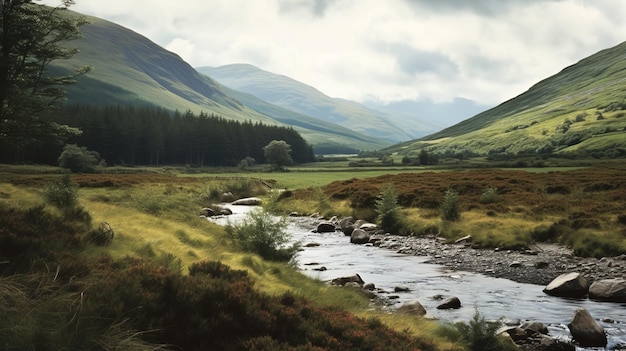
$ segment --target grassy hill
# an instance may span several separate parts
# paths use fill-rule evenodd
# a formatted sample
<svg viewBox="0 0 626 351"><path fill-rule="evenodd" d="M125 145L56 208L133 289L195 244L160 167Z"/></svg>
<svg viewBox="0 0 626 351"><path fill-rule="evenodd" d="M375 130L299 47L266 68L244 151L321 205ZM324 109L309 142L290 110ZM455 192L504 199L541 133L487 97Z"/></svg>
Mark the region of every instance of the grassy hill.
<svg viewBox="0 0 626 351"><path fill-rule="evenodd" d="M311 145L340 146L368 150L388 146L390 142L366 136L331 123L319 121L313 118L248 98L239 93L226 88L205 75L199 73L177 55L162 48L143 36L116 24L94 17L88 17L90 23L81 28L85 38L71 42L69 46L78 48L80 52L69 60L54 61L53 70L69 70L89 64L93 70L80 78L78 84L67 87L69 103L96 105L136 104L162 107L169 110L191 111L197 114L203 111L239 121L258 121L268 124L287 124L297 129Z"/></svg>
<svg viewBox="0 0 626 351"><path fill-rule="evenodd" d="M562 153L574 152L587 155L612 157L626 154L625 116L626 96L624 85L626 81L626 42L612 48L601 51L536 84L524 93L493 108L441 131L419 139L393 146L387 150L405 154L414 154L424 147L439 154L456 155L512 155Z"/></svg>
<svg viewBox="0 0 626 351"><path fill-rule="evenodd" d="M248 93L268 102L302 114L311 116L323 121L340 125L360 133L394 142L398 142L419 137L439 129L431 121L414 118L405 113L397 112L392 113L373 108L348 100L329 97L313 87L297 81L291 78L262 70L252 65L246 64L232 64L219 67L198 67L198 71L206 74L223 84L231 88Z"/></svg>

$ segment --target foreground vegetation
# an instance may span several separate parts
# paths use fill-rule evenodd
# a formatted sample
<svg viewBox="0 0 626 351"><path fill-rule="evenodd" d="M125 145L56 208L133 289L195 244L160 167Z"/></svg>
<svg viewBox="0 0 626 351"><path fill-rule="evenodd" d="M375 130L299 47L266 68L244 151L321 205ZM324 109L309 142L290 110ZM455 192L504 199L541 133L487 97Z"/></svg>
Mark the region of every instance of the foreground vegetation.
<svg viewBox="0 0 626 351"><path fill-rule="evenodd" d="M230 189L240 196L261 194L266 186L254 180L207 180L144 173L125 175L77 175L70 178L56 175L15 176L0 184L0 280L0 311L5 318L0 322L0 337L6 349L136 349L310 350L334 349L461 350L431 322L407 317L396 328L368 310L369 301L357 292L329 287L322 282L311 280L284 263L267 261L252 253L239 251L224 229L197 216L200 206L219 201L214 195ZM103 239L99 223L105 220L116 233L111 241Z"/></svg>
<svg viewBox="0 0 626 351"><path fill-rule="evenodd" d="M0 188L0 246L1 312L6 318L0 323L0 337L9 349L177 349L255 349L278 350L365 349L476 350L491 344L494 351L508 348L493 333L493 327L478 317L468 323L444 325L410 316L380 314L369 310L369 300L356 291L335 288L309 279L284 262L294 251L260 251L246 239L257 235L254 228L274 225L280 232L280 223L264 223L261 213L240 236L198 217L199 209L220 202L223 194L229 190L235 197L264 196L268 209L281 212L320 213L324 215L348 215L379 222L390 231L408 235L440 235L452 240L471 233L477 246L522 249L538 241L558 242L573 248L578 255L593 256L616 255L626 252L626 217L623 212L626 171L623 167L584 168L547 172L490 169L449 171L412 168L385 175L385 169L355 173L366 177L353 178L348 171L321 173L316 171L264 174L240 174L235 178L221 174L175 174L176 169L137 169L135 173L62 175L58 168L3 167ZM306 188L301 184L335 175L337 181ZM101 223L105 221L116 234L108 236ZM292 186L282 193L267 190L283 187L286 182ZM272 243L285 243L281 236Z"/></svg>

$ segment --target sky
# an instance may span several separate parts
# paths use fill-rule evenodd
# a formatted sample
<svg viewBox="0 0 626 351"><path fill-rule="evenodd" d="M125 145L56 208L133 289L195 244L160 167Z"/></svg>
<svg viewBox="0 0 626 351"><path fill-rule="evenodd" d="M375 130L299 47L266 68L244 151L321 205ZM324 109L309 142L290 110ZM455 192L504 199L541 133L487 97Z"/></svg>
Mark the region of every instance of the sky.
<svg viewBox="0 0 626 351"><path fill-rule="evenodd" d="M109 20L132 30L177 54L194 67L247 63L268 71L287 76L314 87L329 96L363 102L389 103L406 100L446 103L458 98L468 99L482 105L495 105L521 94L534 84L599 51L626 41L626 1L622 0L230 0L75 0L72 10ZM47 5L60 5L60 0L42 0Z"/></svg>

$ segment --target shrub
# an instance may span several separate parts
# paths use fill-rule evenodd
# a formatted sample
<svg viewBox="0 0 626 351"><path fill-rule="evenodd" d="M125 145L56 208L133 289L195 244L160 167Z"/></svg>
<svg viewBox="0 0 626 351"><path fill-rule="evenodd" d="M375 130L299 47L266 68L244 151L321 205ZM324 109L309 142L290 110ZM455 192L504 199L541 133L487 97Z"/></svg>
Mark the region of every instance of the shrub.
<svg viewBox="0 0 626 351"><path fill-rule="evenodd" d="M295 243L289 244L292 236L286 232L286 222L284 218L279 218L273 217L270 213L263 209L252 209L240 224L230 224L226 226L226 231L237 245L242 249L248 252L252 252L258 254L265 259L280 261L288 261L293 257L300 247L299 243Z"/></svg>
<svg viewBox="0 0 626 351"><path fill-rule="evenodd" d="M455 221L460 219L460 210L458 193L455 191L450 189L445 192L444 197L440 205L441 219L449 221Z"/></svg>
<svg viewBox="0 0 626 351"><path fill-rule="evenodd" d="M375 203L375 210L377 215L376 220L380 226L393 234L398 234L405 228L405 219L399 210L398 201L398 196L392 184L387 184L382 187L380 196Z"/></svg>
<svg viewBox="0 0 626 351"><path fill-rule="evenodd" d="M65 209L74 207L78 205L78 199L77 188L74 183L73 183L69 174L64 174L61 178L49 183L44 189L43 196L46 202L60 209Z"/></svg>
<svg viewBox="0 0 626 351"><path fill-rule="evenodd" d="M67 144L63 149L63 151L57 160L60 167L69 169L73 172L95 173L96 167L101 161L100 156L96 151L90 151L85 147L80 147L75 144Z"/></svg>
<svg viewBox="0 0 626 351"><path fill-rule="evenodd" d="M471 351L499 351L518 350L517 346L509 340L502 338L497 335L498 323L488 322L476 311L472 320L468 322L459 322L449 325L444 325L442 332L451 338L463 344Z"/></svg>
<svg viewBox="0 0 626 351"><path fill-rule="evenodd" d="M498 201L499 200L498 195L498 191L496 187L486 187L488 188L484 188L482 192L480 197L479 202L485 204L494 203Z"/></svg>

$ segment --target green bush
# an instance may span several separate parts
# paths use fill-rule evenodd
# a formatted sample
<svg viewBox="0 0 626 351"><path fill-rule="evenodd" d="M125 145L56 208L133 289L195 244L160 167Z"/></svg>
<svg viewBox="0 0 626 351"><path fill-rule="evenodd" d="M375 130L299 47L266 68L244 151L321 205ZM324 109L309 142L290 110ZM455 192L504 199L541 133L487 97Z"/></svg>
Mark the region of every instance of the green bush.
<svg viewBox="0 0 626 351"><path fill-rule="evenodd" d="M61 178L51 182L44 188L43 196L47 204L52 205L60 209L66 209L76 207L78 204L78 194L76 185L73 183L69 174L64 174Z"/></svg>
<svg viewBox="0 0 626 351"><path fill-rule="evenodd" d="M60 167L68 169L74 172L92 173L96 172L96 168L101 161L100 155L97 152L88 150L86 147L80 147L75 144L69 144L64 147L62 152L58 159L58 163Z"/></svg>
<svg viewBox="0 0 626 351"><path fill-rule="evenodd" d="M485 204L494 203L499 201L497 188L493 187L487 187L485 188L484 188L479 199L479 203Z"/></svg>
<svg viewBox="0 0 626 351"><path fill-rule="evenodd" d="M445 192L444 197L440 205L441 219L448 221L455 221L460 219L460 215L459 196L457 192L450 189Z"/></svg>
<svg viewBox="0 0 626 351"><path fill-rule="evenodd" d="M256 253L265 259L279 261L289 261L296 253L300 247L299 243L295 243L289 244L292 236L286 232L286 220L283 218L278 218L274 217L264 209L258 208L250 211L246 218L244 218L240 224L230 224L226 226L226 231L238 246L245 251Z"/></svg>
<svg viewBox="0 0 626 351"><path fill-rule="evenodd" d="M376 220L381 227L393 234L399 234L406 228L406 222L405 218L400 211L398 204L398 196L392 184L387 184L382 187L380 196L375 203L375 210L377 215Z"/></svg>
<svg viewBox="0 0 626 351"><path fill-rule="evenodd" d="M499 324L487 321L476 311L472 320L468 322L459 322L452 324L444 324L440 333L447 337L464 345L471 351L507 351L520 350L517 346L509 340L502 338L496 334Z"/></svg>

